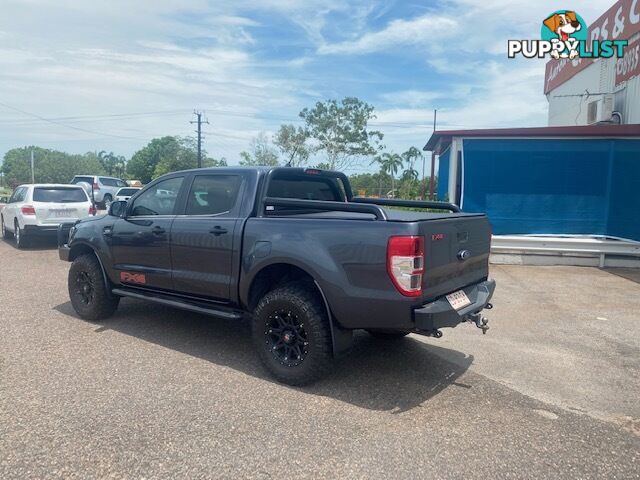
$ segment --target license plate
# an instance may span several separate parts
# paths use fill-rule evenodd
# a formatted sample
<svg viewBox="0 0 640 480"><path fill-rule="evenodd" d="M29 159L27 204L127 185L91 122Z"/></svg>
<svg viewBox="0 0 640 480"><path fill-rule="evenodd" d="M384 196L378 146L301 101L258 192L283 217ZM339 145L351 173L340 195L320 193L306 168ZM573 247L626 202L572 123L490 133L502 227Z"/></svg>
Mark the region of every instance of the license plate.
<svg viewBox="0 0 640 480"><path fill-rule="evenodd" d="M446 297L452 308L459 310L471 304L471 302L464 291L460 290L460 291L455 292L448 295Z"/></svg>
<svg viewBox="0 0 640 480"><path fill-rule="evenodd" d="M52 216L60 218L60 217L67 218L71 216L72 210L68 209L60 209L58 210L54 210L50 211L52 214Z"/></svg>

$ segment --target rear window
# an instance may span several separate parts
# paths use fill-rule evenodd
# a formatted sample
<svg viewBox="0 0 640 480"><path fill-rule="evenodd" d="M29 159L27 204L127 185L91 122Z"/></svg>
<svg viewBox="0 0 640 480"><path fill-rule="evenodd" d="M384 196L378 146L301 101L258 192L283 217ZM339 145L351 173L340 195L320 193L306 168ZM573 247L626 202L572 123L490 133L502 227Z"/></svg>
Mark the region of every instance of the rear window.
<svg viewBox="0 0 640 480"><path fill-rule="evenodd" d="M133 188L121 188L117 193L118 196L130 196L136 193L139 189Z"/></svg>
<svg viewBox="0 0 640 480"><path fill-rule="evenodd" d="M336 201L344 201L345 197L337 179L325 177L311 177L310 175L302 174L288 176L281 178L273 178L270 183L267 195L269 197L291 198L309 200Z"/></svg>
<svg viewBox="0 0 640 480"><path fill-rule="evenodd" d="M90 184L94 183L93 182L93 177L89 177L75 176L71 183L76 184L83 182Z"/></svg>
<svg viewBox="0 0 640 480"><path fill-rule="evenodd" d="M49 187L35 187L33 194L33 201L36 202L61 203L70 203L87 202L88 198L85 192L81 188Z"/></svg>

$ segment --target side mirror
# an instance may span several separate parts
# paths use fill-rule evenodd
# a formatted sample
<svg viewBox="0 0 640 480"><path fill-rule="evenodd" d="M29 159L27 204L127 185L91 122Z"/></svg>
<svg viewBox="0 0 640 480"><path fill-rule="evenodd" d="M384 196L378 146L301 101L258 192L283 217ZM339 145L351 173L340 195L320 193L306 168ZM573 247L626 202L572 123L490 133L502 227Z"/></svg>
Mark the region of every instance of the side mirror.
<svg viewBox="0 0 640 480"><path fill-rule="evenodd" d="M125 201L113 201L110 205L108 212L108 215L116 217L123 217L126 211L127 202Z"/></svg>

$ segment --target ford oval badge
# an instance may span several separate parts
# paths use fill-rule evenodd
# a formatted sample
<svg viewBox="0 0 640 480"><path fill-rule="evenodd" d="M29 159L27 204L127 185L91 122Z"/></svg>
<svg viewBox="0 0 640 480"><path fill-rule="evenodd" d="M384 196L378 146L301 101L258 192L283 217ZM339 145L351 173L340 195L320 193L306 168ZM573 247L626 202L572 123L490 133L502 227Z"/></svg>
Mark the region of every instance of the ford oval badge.
<svg viewBox="0 0 640 480"><path fill-rule="evenodd" d="M457 255L457 256L460 261L464 261L470 258L471 257L471 253L469 250L463 249L465 250L460 250Z"/></svg>

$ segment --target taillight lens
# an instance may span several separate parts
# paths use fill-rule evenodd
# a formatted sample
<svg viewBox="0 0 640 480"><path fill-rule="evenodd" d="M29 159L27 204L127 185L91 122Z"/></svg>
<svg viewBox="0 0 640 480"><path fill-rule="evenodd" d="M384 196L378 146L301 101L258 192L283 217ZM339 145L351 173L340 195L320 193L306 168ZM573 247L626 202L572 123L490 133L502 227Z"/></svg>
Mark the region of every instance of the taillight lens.
<svg viewBox="0 0 640 480"><path fill-rule="evenodd" d="M93 184L93 188L94 192L96 190L100 190L100 188L99 184L94 182Z"/></svg>
<svg viewBox="0 0 640 480"><path fill-rule="evenodd" d="M88 211L89 215L91 215L95 216L97 212L97 210L94 206L90 206Z"/></svg>
<svg viewBox="0 0 640 480"><path fill-rule="evenodd" d="M21 213L25 215L36 215L36 212L34 207L30 205L26 205L21 207Z"/></svg>
<svg viewBox="0 0 640 480"><path fill-rule="evenodd" d="M425 261L424 236L394 236L389 238L387 250L387 267L388 273L397 290L404 296L415 297L422 295L422 283Z"/></svg>

